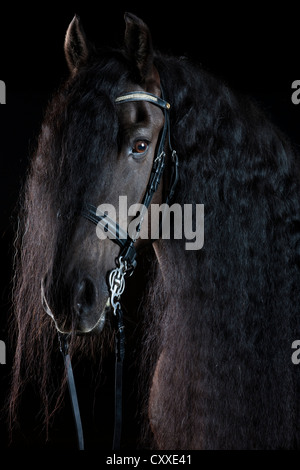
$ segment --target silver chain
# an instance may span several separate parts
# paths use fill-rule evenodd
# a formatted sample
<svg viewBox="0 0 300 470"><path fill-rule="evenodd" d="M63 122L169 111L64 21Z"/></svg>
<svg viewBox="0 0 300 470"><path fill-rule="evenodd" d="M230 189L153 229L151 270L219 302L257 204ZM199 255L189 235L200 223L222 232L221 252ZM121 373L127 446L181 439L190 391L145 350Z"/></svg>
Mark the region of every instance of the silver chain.
<svg viewBox="0 0 300 470"><path fill-rule="evenodd" d="M122 256L118 260L118 264L116 268L112 270L109 276L110 299L111 305L113 308L115 316L118 308L120 308L120 303L119 301L121 296L124 291L125 287L125 277L127 270L127 261L124 262Z"/></svg>

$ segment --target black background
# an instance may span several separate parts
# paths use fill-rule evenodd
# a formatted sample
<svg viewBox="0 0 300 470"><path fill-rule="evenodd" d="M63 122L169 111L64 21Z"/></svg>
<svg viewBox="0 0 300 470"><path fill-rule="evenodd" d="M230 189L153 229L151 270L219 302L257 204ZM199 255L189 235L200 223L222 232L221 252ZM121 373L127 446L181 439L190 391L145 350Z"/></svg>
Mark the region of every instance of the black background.
<svg viewBox="0 0 300 470"><path fill-rule="evenodd" d="M63 45L65 32L74 14L79 14L88 37L98 46L105 45L117 46L121 44L124 32L123 12L129 11L141 17L150 27L155 47L161 51L179 56L185 55L201 63L205 68L224 80L233 88L252 96L265 110L273 121L299 146L300 142L299 123L300 107L291 103L291 83L300 78L299 63L299 9L285 3L270 7L262 3L244 2L238 7L227 2L220 4L201 2L138 2L83 2L77 4L73 2L70 7L48 3L35 3L0 7L1 28L0 33L0 79L6 83L7 104L0 106L0 198L1 204L0 233L1 268L0 315L0 339L7 343L7 365L0 365L1 390L0 395L0 407L4 404L12 361L13 350L7 338L7 325L10 308L11 270L13 251L14 227L16 223L15 208L30 156L33 151L44 111L51 94L68 74L63 52ZM44 444L44 437L35 426L35 415L37 411L32 405L32 397L26 396L22 412L23 426L11 448L18 449L61 448L74 449L74 432L68 424L73 420L69 409L57 419L48 444ZM96 405L99 421L88 435L91 448L95 448L97 433L109 442L112 425L112 417L103 421L105 433L101 427L101 407L107 409L107 404L102 402ZM126 440L130 449L135 447L135 435L128 416L126 420L128 426ZM1 449L8 448L7 433L4 419L1 415ZM85 403L83 412L90 413L89 403ZM111 382L108 377L106 387L108 396ZM89 436L95 430L95 437Z"/></svg>

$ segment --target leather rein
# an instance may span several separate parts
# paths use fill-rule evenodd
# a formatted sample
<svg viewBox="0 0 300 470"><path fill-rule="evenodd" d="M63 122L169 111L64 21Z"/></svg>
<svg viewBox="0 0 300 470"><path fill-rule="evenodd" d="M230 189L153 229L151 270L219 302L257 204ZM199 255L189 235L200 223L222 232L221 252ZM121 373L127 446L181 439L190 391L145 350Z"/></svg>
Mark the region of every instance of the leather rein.
<svg viewBox="0 0 300 470"><path fill-rule="evenodd" d="M117 222L109 218L107 214L100 211L93 204L87 204L82 211L82 216L86 219L102 228L112 236L108 237L121 248L116 261L116 267L109 273L108 284L110 295L110 304L113 310L115 327L115 417L113 447L114 451L120 449L122 424L122 388L123 366L125 351L125 340L123 314L120 300L125 288L125 279L132 274L137 264L135 243L139 235L143 220L143 214L139 214L140 220L135 233L132 237L120 227ZM170 183L165 203L169 203L173 196L178 179L178 159L176 151L172 149L170 137L170 121L169 116L170 104L162 98L147 92L139 91L134 91L115 98L117 106L127 102L146 101L161 108L164 114L164 123L146 190L142 203L143 210L148 209L161 181L165 166L166 155L165 151L167 135L169 149L171 153L172 166L171 170ZM64 334L58 330L53 314L46 300L42 282L41 290L42 294L42 304L46 312L53 320L58 331L60 350L63 355L76 430L79 450L84 450L84 439L77 395L71 361L68 351L68 340L69 334Z"/></svg>

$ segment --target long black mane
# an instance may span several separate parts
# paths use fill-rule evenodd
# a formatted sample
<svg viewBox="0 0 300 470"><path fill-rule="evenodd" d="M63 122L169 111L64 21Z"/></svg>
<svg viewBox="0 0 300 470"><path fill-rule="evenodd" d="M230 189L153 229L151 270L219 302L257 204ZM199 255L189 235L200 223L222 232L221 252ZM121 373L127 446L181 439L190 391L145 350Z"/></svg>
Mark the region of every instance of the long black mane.
<svg viewBox="0 0 300 470"><path fill-rule="evenodd" d="M299 159L288 140L255 105L252 100L231 91L228 86L187 61L163 57L157 60L159 72L175 110L171 124L174 146L179 152L181 164L181 181L177 199L181 204L192 201L205 204L205 241L203 249L192 255L185 253L185 260L177 253L170 262L169 279L171 302L176 298L176 285L184 285L180 313L173 331L175 344L180 331L184 330L184 340L191 346L184 363L195 362L199 372L197 393L203 400L198 410L205 437L203 448L243 448L262 445L266 448L299 446L297 434L299 380L291 358L291 344L299 328ZM190 390L186 397L179 396L175 406L180 407L180 400L184 399L188 402L196 391ZM253 432L252 442L243 431L243 420ZM188 383L195 370L192 366L181 383ZM161 336L158 343L163 344L164 335L171 332L159 325ZM207 435L207 428L211 422L220 424ZM196 429L191 429L186 444L192 441ZM204 409L209 410L209 424L202 415ZM178 359L178 351L174 348L174 365ZM178 279L179 268L184 274ZM188 256L193 256L193 264Z"/></svg>
<svg viewBox="0 0 300 470"><path fill-rule="evenodd" d="M156 361L167 347L171 359L170 371L165 373L165 422L161 424L164 431L174 425L170 417L176 415L176 423L181 423L174 431L174 441L164 443L169 448L192 448L194 435L202 435L202 448L291 448L299 446L298 426L299 418L299 380L291 360L291 345L299 330L299 219L300 209L299 160L290 143L250 100L231 91L228 86L189 61L157 54L154 61L167 99L172 105L171 119L172 143L180 158L180 180L173 202L205 205L205 240L203 249L196 252L184 251L184 240L169 244L162 239L159 243L168 266L167 276L162 274L153 254L148 255L152 265L151 273L145 273L145 298L138 307L143 314L143 336L141 347L144 383L150 384ZM57 92L48 108L22 200L15 284L15 302L17 345L10 408L14 418L19 396L25 384L32 380L38 381L47 421L58 403L49 387L53 374L50 359L57 347L56 330L41 306L41 278L53 287L60 276L57 266L91 188L99 182L103 159L107 159L117 145L119 132L114 99L124 91L125 83L135 80L134 72L122 51L102 50ZM73 350L99 357L103 348L103 338L73 338ZM182 387L174 394L174 370L179 370ZM110 174L106 174L101 184L109 184L115 162L112 158ZM149 396L148 389L142 389L146 410ZM111 333L107 325L107 343L111 345Z"/></svg>

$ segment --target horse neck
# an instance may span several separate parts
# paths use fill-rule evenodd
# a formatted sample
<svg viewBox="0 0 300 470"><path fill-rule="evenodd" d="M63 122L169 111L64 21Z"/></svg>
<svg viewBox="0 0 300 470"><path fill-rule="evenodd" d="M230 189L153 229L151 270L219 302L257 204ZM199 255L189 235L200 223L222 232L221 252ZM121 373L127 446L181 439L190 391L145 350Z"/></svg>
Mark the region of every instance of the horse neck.
<svg viewBox="0 0 300 470"><path fill-rule="evenodd" d="M177 303L180 303L181 296L177 294L195 290L195 281L194 277L197 275L198 257L192 252L185 252L183 241L162 240L160 239L153 243L154 250L158 263L162 283L161 288L167 293L174 296L174 288L176 291Z"/></svg>

